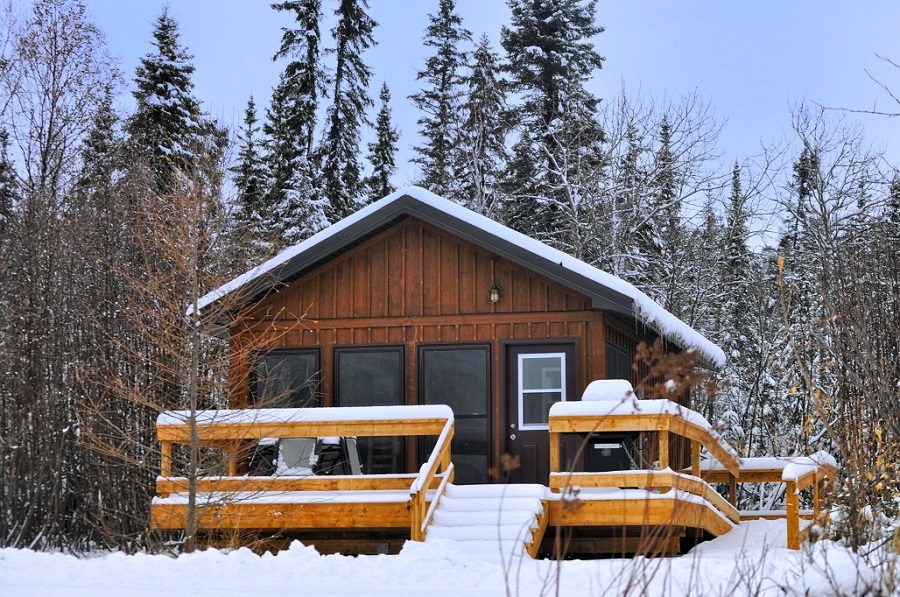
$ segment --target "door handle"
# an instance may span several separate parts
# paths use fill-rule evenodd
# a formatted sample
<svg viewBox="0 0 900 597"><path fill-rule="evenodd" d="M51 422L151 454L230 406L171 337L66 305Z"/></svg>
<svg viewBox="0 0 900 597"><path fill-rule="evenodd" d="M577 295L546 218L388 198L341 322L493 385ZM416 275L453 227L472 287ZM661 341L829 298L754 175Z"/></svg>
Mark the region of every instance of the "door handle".
<svg viewBox="0 0 900 597"><path fill-rule="evenodd" d="M510 440L514 440L516 439L516 435L517 434L513 433L509 435Z"/></svg>

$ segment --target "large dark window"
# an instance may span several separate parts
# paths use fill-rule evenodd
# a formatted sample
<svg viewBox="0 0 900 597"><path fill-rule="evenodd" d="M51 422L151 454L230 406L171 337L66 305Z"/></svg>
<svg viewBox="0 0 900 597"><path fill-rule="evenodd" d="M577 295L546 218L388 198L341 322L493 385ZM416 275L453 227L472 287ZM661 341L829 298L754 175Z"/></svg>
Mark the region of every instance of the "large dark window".
<svg viewBox="0 0 900 597"><path fill-rule="evenodd" d="M255 406L269 408L294 407L319 407L318 391L319 375L319 356L317 350L276 350L257 355L254 366L252 399Z"/></svg>
<svg viewBox="0 0 900 597"><path fill-rule="evenodd" d="M632 371L630 361L627 352L607 341L606 346L606 375L607 379L620 379L631 380Z"/></svg>
<svg viewBox="0 0 900 597"><path fill-rule="evenodd" d="M456 468L456 484L488 482L489 454L489 405L490 389L489 348L485 346L435 346L421 348L420 359L422 401L426 404L446 404L454 410L455 426L451 449L452 460ZM423 442L424 453L429 454L435 443L434 438Z"/></svg>
<svg viewBox="0 0 900 597"><path fill-rule="evenodd" d="M339 348L335 350L336 405L343 407L358 406L379 406L400 405L404 403L404 347L392 347ZM405 472L403 458L403 437L385 437L380 438L358 438L358 448L363 472L367 474L386 474Z"/></svg>

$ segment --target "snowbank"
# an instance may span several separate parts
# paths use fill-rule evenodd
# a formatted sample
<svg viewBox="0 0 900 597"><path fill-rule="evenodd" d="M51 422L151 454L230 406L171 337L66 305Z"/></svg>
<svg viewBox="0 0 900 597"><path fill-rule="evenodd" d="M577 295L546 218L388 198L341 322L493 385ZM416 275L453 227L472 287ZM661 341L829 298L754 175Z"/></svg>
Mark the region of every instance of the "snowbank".
<svg viewBox="0 0 900 597"><path fill-rule="evenodd" d="M554 593L558 577L560 595L648 594L653 595L822 595L839 594L856 595L876 593L877 574L863 557L827 540L797 552L785 550L785 521L756 521L743 524L730 533L700 545L683 557L648 559L569 560L558 563L547 560L511 559L508 554L485 557L484 551L469 553L464 542L438 541L423 543L408 542L399 555L359 556L324 555L297 542L277 555L257 556L246 548L233 551L208 550L175 558L162 555L97 554L81 559L70 555L0 548L0 594L55 596L106 595L283 595L287 594L392 596L396 595L461 596L520 594L526 596Z"/></svg>
<svg viewBox="0 0 900 597"><path fill-rule="evenodd" d="M630 298L633 302L636 318L651 326L686 349L699 351L701 355L719 367L724 365L726 358L723 350L665 309L631 284L621 279L472 211L458 204L438 196L424 189L412 186L401 189L365 207L298 244L288 248L272 258L203 296L197 304L201 310L218 300L250 283L270 275L281 266L293 258L404 196L409 196L430 207L478 227L488 233L525 249L532 253ZM188 314L192 313L193 307L188 307Z"/></svg>

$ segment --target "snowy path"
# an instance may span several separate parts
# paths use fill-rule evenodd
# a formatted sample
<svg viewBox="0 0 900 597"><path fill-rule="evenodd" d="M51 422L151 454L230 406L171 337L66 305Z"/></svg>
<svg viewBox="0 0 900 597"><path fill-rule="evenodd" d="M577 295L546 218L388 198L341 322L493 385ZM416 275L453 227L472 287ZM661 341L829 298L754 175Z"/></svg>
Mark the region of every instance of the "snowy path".
<svg viewBox="0 0 900 597"><path fill-rule="evenodd" d="M314 549L297 544L278 554L259 557L245 549L229 552L212 550L179 557L112 554L80 559L67 555L8 549L0 550L0 595L180 595L352 595L506 595L508 582L511 594L532 595L553 594L557 563L545 560L517 559L513 570L505 571L496 560L466 549L465 542L436 541L425 543L407 543L400 555L350 557L337 555L321 556ZM646 594L741 595L759 590L762 595L803 594L826 595L835 593L833 582L846 594L863 594L874 573L845 549L826 541L799 552L786 551L784 521L756 521L744 524L728 534L701 545L685 556L673 558L621 560L567 561L561 564L560 595Z"/></svg>

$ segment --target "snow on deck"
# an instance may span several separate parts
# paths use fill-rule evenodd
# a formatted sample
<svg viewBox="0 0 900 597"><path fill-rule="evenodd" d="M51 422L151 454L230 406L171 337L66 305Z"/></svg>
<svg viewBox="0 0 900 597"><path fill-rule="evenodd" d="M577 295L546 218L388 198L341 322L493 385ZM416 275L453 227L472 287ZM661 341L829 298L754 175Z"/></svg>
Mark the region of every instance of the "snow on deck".
<svg viewBox="0 0 900 597"><path fill-rule="evenodd" d="M687 324L676 317L631 284L619 278L468 209L421 188L412 186L401 189L361 209L300 243L286 249L274 257L203 296L197 303L200 310L246 285L269 274L294 257L324 241L389 204L407 195L422 203L475 226L496 237L516 245L534 254L630 298L633 302L636 318L658 329L661 334L674 340L686 349L699 351L701 355L719 367L724 365L726 358L723 350ZM188 307L188 315L194 307Z"/></svg>
<svg viewBox="0 0 900 597"><path fill-rule="evenodd" d="M804 475L817 469L822 466L837 468L837 463L835 458L825 451L820 451L810 456L780 457L751 457L743 458L740 470L744 472L761 471L782 471L781 480L794 482ZM711 459L703 459L701 463L701 471L725 471L724 466L718 461Z"/></svg>
<svg viewBox="0 0 900 597"><path fill-rule="evenodd" d="M552 405L549 413L549 417L615 417L635 415L660 415L667 414L681 418L702 428L706 429L720 446L729 453L740 459L736 450L726 442L707 420L699 413L667 399L642 400L632 397L619 400L590 400L558 402Z"/></svg>
<svg viewBox="0 0 900 597"><path fill-rule="evenodd" d="M828 453L824 451L820 451L810 456L805 456L792 458L782 471L782 480L796 482L801 477L811 472L815 471L822 466L827 466L833 468L837 468L836 460Z"/></svg>
<svg viewBox="0 0 900 597"><path fill-rule="evenodd" d="M250 504L310 504L351 503L355 504L376 503L406 503L409 499L409 490L374 490L282 491L230 492L197 492L197 505ZM153 497L152 505L186 505L189 497L187 493L175 493L165 497ZM426 500L432 498L435 490L429 490Z"/></svg>
<svg viewBox="0 0 900 597"><path fill-rule="evenodd" d="M214 424L271 423L349 422L398 420L423 420L434 419L453 420L453 410L447 405L402 405L397 406L326 407L304 408L225 409L197 411L197 424L201 425ZM189 420L190 411L180 410L163 412L158 416L157 426L185 424Z"/></svg>

